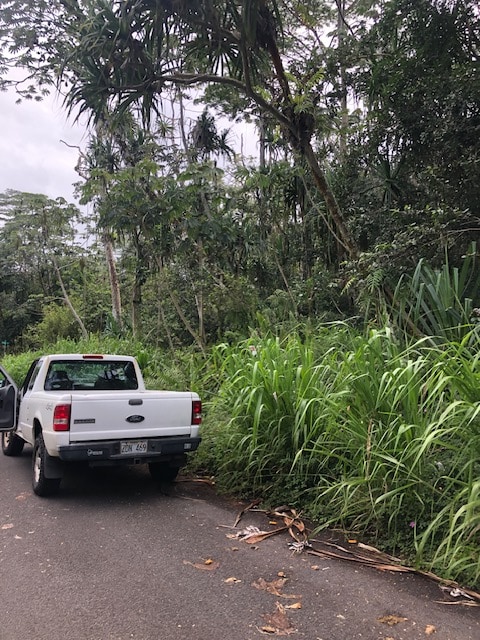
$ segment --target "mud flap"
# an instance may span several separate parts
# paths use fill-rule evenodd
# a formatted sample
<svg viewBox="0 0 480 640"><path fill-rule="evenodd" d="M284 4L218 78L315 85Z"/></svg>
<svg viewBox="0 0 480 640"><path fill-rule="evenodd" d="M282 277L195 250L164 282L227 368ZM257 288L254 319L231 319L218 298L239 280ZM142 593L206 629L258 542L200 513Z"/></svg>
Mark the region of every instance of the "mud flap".
<svg viewBox="0 0 480 640"><path fill-rule="evenodd" d="M58 457L54 457L47 454L45 456L45 463L44 474L46 478L51 479L58 479L63 477L64 470L64 466L62 461Z"/></svg>

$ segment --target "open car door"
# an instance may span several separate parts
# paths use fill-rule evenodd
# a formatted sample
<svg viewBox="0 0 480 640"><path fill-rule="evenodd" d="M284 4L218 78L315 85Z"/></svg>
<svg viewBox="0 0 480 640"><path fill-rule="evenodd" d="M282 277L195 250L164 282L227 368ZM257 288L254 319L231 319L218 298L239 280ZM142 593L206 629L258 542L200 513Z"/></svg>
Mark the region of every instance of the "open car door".
<svg viewBox="0 0 480 640"><path fill-rule="evenodd" d="M0 365L0 432L12 430L16 425L17 397L18 389L14 382L3 368Z"/></svg>

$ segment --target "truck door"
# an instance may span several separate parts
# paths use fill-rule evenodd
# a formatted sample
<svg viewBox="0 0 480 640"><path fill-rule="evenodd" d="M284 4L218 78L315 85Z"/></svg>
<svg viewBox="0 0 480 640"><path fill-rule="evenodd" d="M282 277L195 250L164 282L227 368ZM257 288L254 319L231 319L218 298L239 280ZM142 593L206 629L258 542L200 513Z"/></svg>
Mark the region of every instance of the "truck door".
<svg viewBox="0 0 480 640"><path fill-rule="evenodd" d="M4 431L8 431L12 429L16 426L17 390L17 387L13 381L2 367L0 367L0 432Z"/></svg>

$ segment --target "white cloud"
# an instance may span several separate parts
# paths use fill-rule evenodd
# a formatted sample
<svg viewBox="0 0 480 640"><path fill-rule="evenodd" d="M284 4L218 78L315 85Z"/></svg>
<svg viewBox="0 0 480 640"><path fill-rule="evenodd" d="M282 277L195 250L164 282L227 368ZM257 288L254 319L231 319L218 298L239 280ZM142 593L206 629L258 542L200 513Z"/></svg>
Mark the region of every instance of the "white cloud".
<svg viewBox="0 0 480 640"><path fill-rule="evenodd" d="M15 92L0 92L0 192L10 189L34 193L41 193L53 198L61 196L70 202L75 200L73 193L73 183L80 179L75 169L78 157L78 149L69 147L61 141L73 146L83 146L86 141L85 128L67 121L66 114L58 100L53 97L47 97L43 102L25 101L17 105Z"/></svg>

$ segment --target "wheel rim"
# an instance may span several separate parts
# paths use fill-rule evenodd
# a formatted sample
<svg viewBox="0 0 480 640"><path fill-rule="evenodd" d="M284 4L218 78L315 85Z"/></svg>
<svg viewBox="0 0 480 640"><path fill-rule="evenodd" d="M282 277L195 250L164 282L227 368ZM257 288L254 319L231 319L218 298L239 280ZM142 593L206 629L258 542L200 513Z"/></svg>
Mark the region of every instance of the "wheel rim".
<svg viewBox="0 0 480 640"><path fill-rule="evenodd" d="M12 436L10 432L4 432L2 435L3 439L3 443L6 448L9 444L11 440Z"/></svg>
<svg viewBox="0 0 480 640"><path fill-rule="evenodd" d="M41 462L40 449L38 446L35 451L34 461L33 466L33 476L35 484L38 484L40 478L41 466Z"/></svg>

